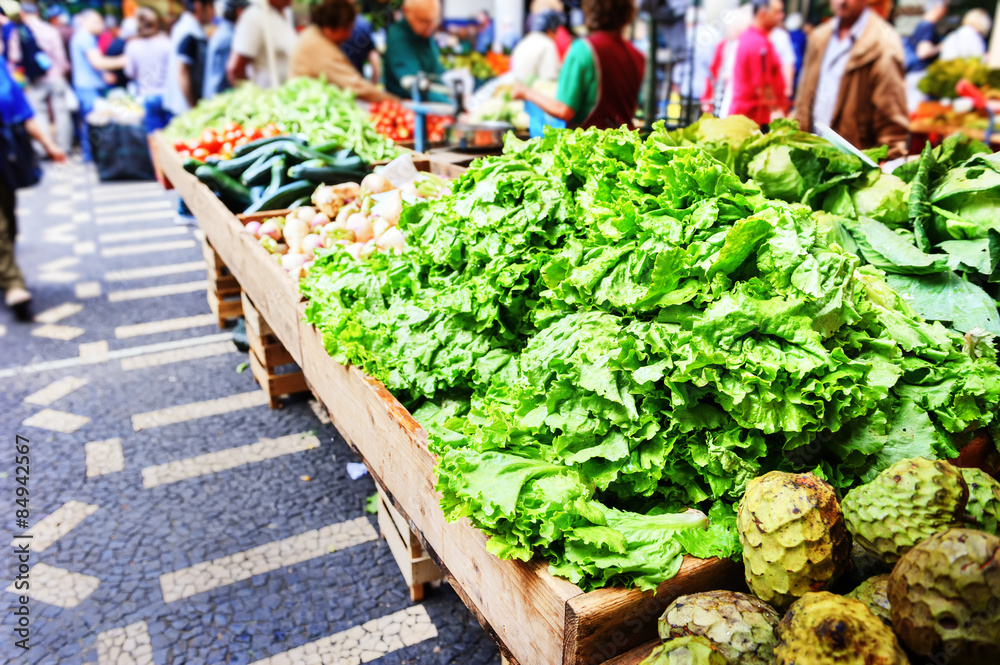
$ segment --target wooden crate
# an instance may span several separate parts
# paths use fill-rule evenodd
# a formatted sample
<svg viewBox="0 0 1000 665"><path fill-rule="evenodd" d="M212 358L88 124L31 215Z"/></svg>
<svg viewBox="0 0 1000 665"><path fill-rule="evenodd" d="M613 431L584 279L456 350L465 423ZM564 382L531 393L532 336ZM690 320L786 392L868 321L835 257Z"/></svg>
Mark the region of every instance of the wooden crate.
<svg viewBox="0 0 1000 665"><path fill-rule="evenodd" d="M268 396L270 408L281 408L280 396L306 392L308 388L303 374L288 351L277 338L266 321L260 314L245 292L241 296L242 309L246 324L247 340L250 347L249 358L250 369L255 379Z"/></svg>
<svg viewBox="0 0 1000 665"><path fill-rule="evenodd" d="M323 345L320 332L301 321L302 365L310 389L325 406L345 440L359 453L388 502L417 533L424 548L512 665L587 665L612 659L656 637L656 620L668 604L679 595L712 589L739 588L743 577L739 566L728 560L686 558L678 576L660 585L656 593L614 588L584 593L577 585L551 575L545 562L501 561L486 550L486 536L464 520L452 523L444 520L435 486L434 458L427 448L427 433L381 384L357 369L332 362Z"/></svg>
<svg viewBox="0 0 1000 665"><path fill-rule="evenodd" d="M605 662L604 665L639 665L647 657L651 654L655 647L662 643L661 639L657 639L648 642L623 654Z"/></svg>
<svg viewBox="0 0 1000 665"><path fill-rule="evenodd" d="M159 164L165 177L172 183L191 210L212 246L243 290L250 295L256 308L270 324L275 335L297 363L301 360L299 352L297 306L302 300L297 283L258 243L253 237L243 231L243 226L237 219L207 187L183 169L182 161L167 139L159 132L153 139Z"/></svg>
<svg viewBox="0 0 1000 665"><path fill-rule="evenodd" d="M411 600L416 603L424 599L425 584L442 579L442 573L429 555L424 551L418 535L413 532L408 522L396 509L380 487L378 493L378 521L380 532L387 543L409 589Z"/></svg>
<svg viewBox="0 0 1000 665"><path fill-rule="evenodd" d="M211 310L218 320L219 328L225 328L229 320L236 319L243 315L243 309L241 303L241 288L235 277L231 274L219 255L215 251L206 237L202 242L203 255L206 263L207 299Z"/></svg>

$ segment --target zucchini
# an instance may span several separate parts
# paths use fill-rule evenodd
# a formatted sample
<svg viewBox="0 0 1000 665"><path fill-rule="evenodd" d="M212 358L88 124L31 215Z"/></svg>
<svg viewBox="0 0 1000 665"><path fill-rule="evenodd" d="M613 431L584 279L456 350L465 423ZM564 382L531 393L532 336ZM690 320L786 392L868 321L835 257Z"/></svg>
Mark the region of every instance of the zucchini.
<svg viewBox="0 0 1000 665"><path fill-rule="evenodd" d="M286 208L299 199L305 197L310 197L316 188L316 184L308 181L296 181L282 187L273 192L270 196L264 196L253 203L250 207L244 211L248 214L265 210L274 210Z"/></svg>
<svg viewBox="0 0 1000 665"><path fill-rule="evenodd" d="M281 154L269 156L265 154L260 157L255 163L244 171L241 179L244 184L249 187L259 185L266 186L270 181L271 171L273 164L279 161L284 161L284 157Z"/></svg>
<svg viewBox="0 0 1000 665"><path fill-rule="evenodd" d="M253 202L249 190L240 183L212 166L206 164L198 167L195 173L199 180L211 188L228 208L236 212L241 212Z"/></svg>
<svg viewBox="0 0 1000 665"><path fill-rule="evenodd" d="M263 186L254 186L250 188L251 197L256 200L262 197L264 192L266 188Z"/></svg>
<svg viewBox="0 0 1000 665"><path fill-rule="evenodd" d="M238 178L249 168L260 160L272 154L268 147L264 146L257 150L238 158L234 158L224 162L218 166L221 171L234 178Z"/></svg>
<svg viewBox="0 0 1000 665"><path fill-rule="evenodd" d="M338 184L343 182L360 180L369 172L359 161L356 166L322 165L307 162L293 166L288 171L288 175L295 180L305 180L316 183L329 184Z"/></svg>
<svg viewBox="0 0 1000 665"><path fill-rule="evenodd" d="M189 157L184 160L183 165L184 170L193 175L199 167L204 165L203 161L190 157Z"/></svg>
<svg viewBox="0 0 1000 665"><path fill-rule="evenodd" d="M284 141L292 141L301 145L305 145L305 140L299 136L295 135L283 135L279 136L259 139L243 145L238 148L234 151L234 158L240 158L256 150L261 147Z"/></svg>

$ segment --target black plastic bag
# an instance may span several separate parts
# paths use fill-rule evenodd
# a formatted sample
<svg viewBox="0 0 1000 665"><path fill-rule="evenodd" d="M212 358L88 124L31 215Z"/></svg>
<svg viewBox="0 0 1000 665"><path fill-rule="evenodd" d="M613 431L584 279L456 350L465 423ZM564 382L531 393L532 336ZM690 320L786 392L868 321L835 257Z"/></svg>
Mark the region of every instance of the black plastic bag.
<svg viewBox="0 0 1000 665"><path fill-rule="evenodd" d="M144 126L140 125L110 123L105 125L88 125L91 141L93 157L100 181L127 180L155 180L155 174L150 156L148 143Z"/></svg>

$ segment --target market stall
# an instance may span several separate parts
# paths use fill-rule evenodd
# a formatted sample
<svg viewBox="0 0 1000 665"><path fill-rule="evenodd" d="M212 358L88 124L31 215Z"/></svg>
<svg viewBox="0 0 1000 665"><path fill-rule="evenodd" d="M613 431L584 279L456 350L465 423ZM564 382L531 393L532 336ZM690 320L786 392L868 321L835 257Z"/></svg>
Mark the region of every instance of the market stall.
<svg viewBox="0 0 1000 665"><path fill-rule="evenodd" d="M852 635L873 634L878 649L903 657L896 635L875 617L875 604L817 591L845 592L971 522L975 539L996 531L995 508L982 498L1000 490L988 474L921 458L952 458L988 440L1000 397L1000 370L987 336L1000 331L990 280L998 273L995 233L966 194L993 191L998 166L982 145L957 137L890 176L852 154L779 121L763 136L752 122L737 118L641 137L627 130L554 133L528 144L513 138L503 156L476 161L467 172L419 154L411 158L419 172L457 178L449 187L386 216L406 234L406 249L377 242L377 195L397 187L355 183L332 170L336 184L311 183L281 211L211 191L228 185L185 159L166 136L155 140L158 167L193 210L213 253L239 285L249 328L273 335L381 488L379 525L398 540L394 552L411 592L438 567L512 663L638 663L656 649L724 649L694 629L691 606L712 613L732 606L761 627L760 654L798 649L783 632L852 611ZM893 488L905 476L918 486L927 474L945 477L958 496L946 515L929 515L920 493ZM289 159L338 160L357 129L322 149L285 142ZM313 214L333 228L309 256L294 257ZM910 650L925 648L914 636L930 629L893 614L891 624ZM906 524L887 529L870 504L903 514ZM995 453L962 461L995 473ZM878 562L863 565L851 537ZM298 173L285 160L275 173Z"/></svg>

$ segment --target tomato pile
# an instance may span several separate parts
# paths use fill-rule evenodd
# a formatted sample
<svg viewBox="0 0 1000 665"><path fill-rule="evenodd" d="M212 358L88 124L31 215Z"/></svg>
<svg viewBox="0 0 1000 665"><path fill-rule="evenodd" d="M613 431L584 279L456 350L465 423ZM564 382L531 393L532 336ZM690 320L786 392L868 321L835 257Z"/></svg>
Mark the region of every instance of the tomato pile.
<svg viewBox="0 0 1000 665"><path fill-rule="evenodd" d="M371 120L377 132L395 141L409 141L414 139L416 113L405 108L397 102L387 100L372 104L370 108ZM448 116L426 116L428 141L435 143L444 141L446 128L451 121Z"/></svg>
<svg viewBox="0 0 1000 665"><path fill-rule="evenodd" d="M175 142L174 147L182 158L190 157L203 161L209 157L217 157L221 159L230 159L236 148L255 140L277 136L283 133L274 123L269 124L262 128L245 129L238 123L230 122L220 129L205 129L197 139Z"/></svg>

